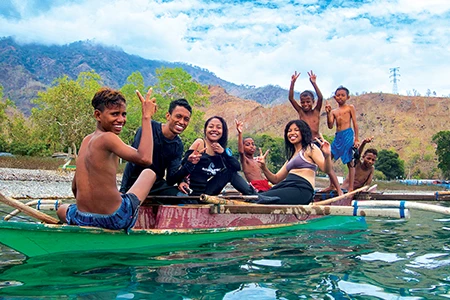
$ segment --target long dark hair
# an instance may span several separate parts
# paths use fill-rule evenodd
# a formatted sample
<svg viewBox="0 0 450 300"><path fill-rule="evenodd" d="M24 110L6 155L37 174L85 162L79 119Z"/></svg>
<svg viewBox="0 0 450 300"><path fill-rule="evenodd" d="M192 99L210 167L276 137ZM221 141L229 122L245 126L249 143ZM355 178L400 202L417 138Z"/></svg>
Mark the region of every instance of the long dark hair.
<svg viewBox="0 0 450 300"><path fill-rule="evenodd" d="M288 160L291 159L295 152L295 148L293 144L289 141L288 136L287 138L288 131L291 125L294 124L299 128L301 136L301 141L302 149L306 149L312 142L312 135L311 130L309 126L305 121L296 119L298 120L293 120L287 123L287 124L284 131L284 138L286 155Z"/></svg>
<svg viewBox="0 0 450 300"><path fill-rule="evenodd" d="M218 143L225 149L227 145L228 135L228 130L226 121L221 117L219 116L212 116L205 122L204 129L204 134L206 138L206 130L208 125L212 119L218 119L222 124L222 136L219 140Z"/></svg>

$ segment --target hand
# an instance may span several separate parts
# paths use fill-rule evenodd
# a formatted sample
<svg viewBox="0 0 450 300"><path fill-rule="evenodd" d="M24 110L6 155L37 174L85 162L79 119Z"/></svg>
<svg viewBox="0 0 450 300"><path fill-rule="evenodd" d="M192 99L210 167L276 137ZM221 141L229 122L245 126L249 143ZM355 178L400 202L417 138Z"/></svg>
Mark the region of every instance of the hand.
<svg viewBox="0 0 450 300"><path fill-rule="evenodd" d="M150 88L144 98L138 90L136 90L136 93L141 102L142 108L142 114L143 118L150 118L156 113L157 109L156 98L151 98L152 92L153 92L152 88Z"/></svg>
<svg viewBox="0 0 450 300"><path fill-rule="evenodd" d="M189 195L192 191L189 187L189 186L190 185L185 182L180 182L182 183L178 184L178 189L182 192Z"/></svg>
<svg viewBox="0 0 450 300"><path fill-rule="evenodd" d="M217 142L215 142L211 144L212 149L215 153L222 154L224 152L224 148Z"/></svg>
<svg viewBox="0 0 450 300"><path fill-rule="evenodd" d="M325 111L328 113L330 113L332 109L331 106L327 100L325 106Z"/></svg>
<svg viewBox="0 0 450 300"><path fill-rule="evenodd" d="M238 132L238 133L242 133L243 126L243 122L241 121L237 121L239 120L235 119L236 128Z"/></svg>
<svg viewBox="0 0 450 300"><path fill-rule="evenodd" d="M259 148L260 153L261 154L253 159L259 164L260 168L264 168L265 166L265 164L266 158L268 154L270 149L266 150L267 151L263 154L262 155L262 150L263 149Z"/></svg>
<svg viewBox="0 0 450 300"><path fill-rule="evenodd" d="M324 155L325 158L330 157L331 157L331 147L329 142L323 138L322 134L320 134L320 138L316 137L315 140L319 143L320 147L320 149Z"/></svg>
<svg viewBox="0 0 450 300"><path fill-rule="evenodd" d="M355 139L354 143L354 147L357 148L359 148L360 143L358 139Z"/></svg>
<svg viewBox="0 0 450 300"><path fill-rule="evenodd" d="M199 161L202 155L202 153L207 149L205 148L198 150L199 144L197 144L197 145L193 152L189 156L187 160L193 164L197 164Z"/></svg>
<svg viewBox="0 0 450 300"><path fill-rule="evenodd" d="M316 78L317 76L313 73L312 69L309 73L308 71L309 78L311 83L316 83Z"/></svg>
<svg viewBox="0 0 450 300"><path fill-rule="evenodd" d="M362 144L366 144L372 142L374 138L374 136L366 138L362 141Z"/></svg>
<svg viewBox="0 0 450 300"><path fill-rule="evenodd" d="M298 73L298 75L296 71L295 72L291 77L291 83L295 83L297 79L300 75L302 73Z"/></svg>

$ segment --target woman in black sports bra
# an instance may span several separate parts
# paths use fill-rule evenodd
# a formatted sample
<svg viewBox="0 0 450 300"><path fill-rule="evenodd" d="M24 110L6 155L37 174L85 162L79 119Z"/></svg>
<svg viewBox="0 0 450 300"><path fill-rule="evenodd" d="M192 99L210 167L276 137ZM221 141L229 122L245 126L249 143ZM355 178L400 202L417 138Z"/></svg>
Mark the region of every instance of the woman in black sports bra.
<svg viewBox="0 0 450 300"><path fill-rule="evenodd" d="M332 168L331 151L330 144L322 138L316 140L320 145L320 149L317 145L313 144L311 131L309 125L305 122L301 120L292 120L286 126L284 132L285 147L288 160L276 174L272 173L267 167L265 163L265 156L259 157L257 159L267 179L271 182L276 185L266 192L259 194L279 199L268 201L261 200L257 203L276 204L308 204L313 201L316 170L318 167L327 174Z"/></svg>
<svg viewBox="0 0 450 300"><path fill-rule="evenodd" d="M190 172L187 182L183 182L179 184L179 190L186 193L189 187L192 191L191 195L197 196L203 194L218 195L229 181L235 189L245 195L249 195L257 193L253 189L238 173L241 169L239 161L233 157L231 151L227 148L228 130L225 120L221 117L217 116L213 116L206 121L204 129L204 134L205 138L197 138L186 153L182 162ZM192 162L188 161L190 155Z"/></svg>

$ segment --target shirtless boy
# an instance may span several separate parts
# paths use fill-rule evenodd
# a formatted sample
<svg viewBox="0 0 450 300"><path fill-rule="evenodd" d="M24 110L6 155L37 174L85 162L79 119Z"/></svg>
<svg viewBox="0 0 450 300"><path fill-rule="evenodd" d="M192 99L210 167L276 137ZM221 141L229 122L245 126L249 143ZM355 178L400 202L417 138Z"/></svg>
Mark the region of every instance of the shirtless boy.
<svg viewBox="0 0 450 300"><path fill-rule="evenodd" d="M317 85L316 80L316 76L312 70L308 73L310 81L313 86L318 98L316 106L313 109L314 99L314 95L311 90L307 90L303 91L300 95L300 105L295 101L294 96L294 89L295 83L300 74L295 71L291 78L291 83L289 93L289 100L293 106L298 113L299 119L304 121L308 124L311 129L313 141L321 138L319 130L320 118L320 112L322 105L323 100L323 96L320 90ZM332 170L327 174L330 179L330 186L334 186L337 191L338 195L342 195L343 193L340 188L337 178L333 170ZM316 145L320 147L320 143Z"/></svg>
<svg viewBox="0 0 450 300"><path fill-rule="evenodd" d="M303 91L300 95L300 104L297 103L294 98L294 89L295 83L300 74L295 71L291 78L291 81L289 93L289 100L292 105L299 115L299 119L305 121L310 126L312 133L312 137L314 141L316 138L320 138L319 131L320 111L322 106L323 98L322 94L317 85L316 80L316 76L312 71L308 72L309 77L310 81L313 86L318 98L317 99L317 105L313 108L314 100L314 95L312 91L308 90Z"/></svg>
<svg viewBox="0 0 450 300"><path fill-rule="evenodd" d="M60 220L70 225L91 226L113 229L124 229L128 230L134 226L140 204L146 197L156 178L155 173L149 169L144 170L135 183L126 194L122 194L117 190L116 176L119 157L123 159L144 165L152 164L153 142L152 130L150 121L156 110L156 98L151 98L152 90L150 89L144 98L137 90L136 92L142 104L142 134L143 138L137 150L124 143L118 136L126 122L126 100L120 92L109 88L102 88L94 96L91 103L94 108L94 116L97 122L96 130L84 138L81 145L76 163L76 170L72 184L72 190L76 199L76 204L63 205L56 211Z"/></svg>
<svg viewBox="0 0 450 300"><path fill-rule="evenodd" d="M256 147L253 139L249 137L243 139L242 135L243 127L243 123L235 119L236 127L238 134L238 150L242 167L242 169L247 180L252 186L258 192L268 191L271 187L268 181L263 174L259 165L254 158L254 154L256 150ZM260 147L260 155L263 156L262 151ZM267 157L268 149L265 154Z"/></svg>
<svg viewBox="0 0 450 300"><path fill-rule="evenodd" d="M362 188L364 185L368 185L372 182L374 171L374 165L376 161L377 157L377 149L370 148L365 151L361 161L360 159L356 160L355 171L354 185L354 189ZM367 138L363 140L359 148L359 153L362 153L365 145L373 140L373 137ZM347 177L343 183L342 188L348 189L349 183L349 178Z"/></svg>
<svg viewBox="0 0 450 300"><path fill-rule="evenodd" d="M334 98L338 104L338 108L332 110L329 103L326 104L325 108L327 115L327 122L329 129L332 129L336 122L336 131L335 138L331 146L332 156L335 160L341 158L342 163L347 164L349 171L349 181L348 192L353 191L354 187L355 170L353 160L353 148L358 148L359 144L358 135L358 127L356 121L356 112L353 105L346 104L346 101L350 98L348 89L340 85L335 92Z"/></svg>

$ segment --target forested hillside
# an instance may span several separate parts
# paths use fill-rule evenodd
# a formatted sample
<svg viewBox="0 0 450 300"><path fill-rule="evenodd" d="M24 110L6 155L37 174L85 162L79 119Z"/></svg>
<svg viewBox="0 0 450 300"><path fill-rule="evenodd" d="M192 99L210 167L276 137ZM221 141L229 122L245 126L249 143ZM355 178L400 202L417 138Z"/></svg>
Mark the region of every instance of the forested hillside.
<svg viewBox="0 0 450 300"><path fill-rule="evenodd" d="M28 114L32 105L30 101L37 96L37 92L42 91L49 87L56 78L66 75L71 79L75 79L80 72L94 71L102 77L104 85L116 88L123 86L128 76L137 71L143 74L146 85L152 85L155 81L155 70L162 67L172 68L181 67L200 83L208 85L218 85L223 87L231 94L244 99L251 99L263 104L282 103L286 98L287 91L279 87L270 85L259 88L235 84L218 78L215 74L203 68L182 63L175 63L145 59L134 55L130 55L117 48L107 47L89 42L78 42L63 46L47 46L36 44L30 44L22 45L17 43L11 38L2 38L0 44L0 83L4 88L4 94L12 100L23 111Z"/></svg>

